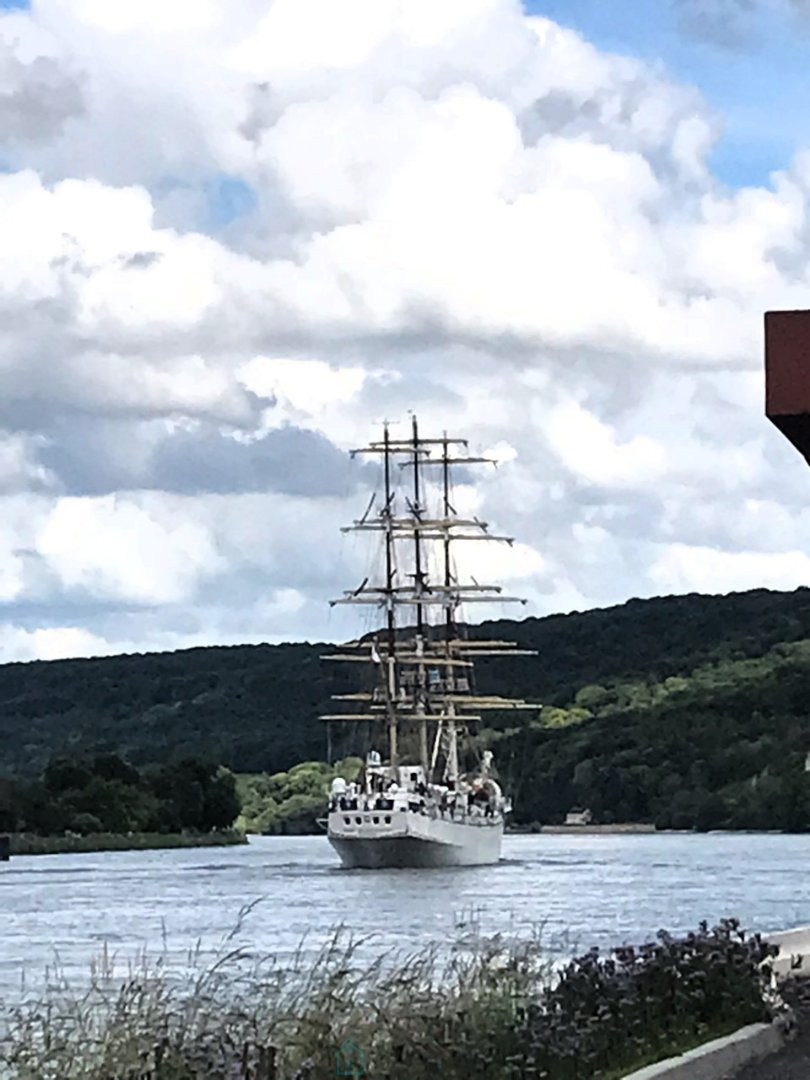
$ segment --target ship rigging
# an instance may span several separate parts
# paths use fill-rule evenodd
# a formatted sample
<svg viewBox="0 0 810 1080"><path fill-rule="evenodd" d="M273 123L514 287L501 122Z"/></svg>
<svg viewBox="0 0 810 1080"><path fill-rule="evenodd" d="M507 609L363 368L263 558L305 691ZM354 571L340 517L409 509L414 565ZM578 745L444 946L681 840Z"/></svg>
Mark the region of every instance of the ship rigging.
<svg viewBox="0 0 810 1080"><path fill-rule="evenodd" d="M408 829L409 818L395 822L406 829L402 837L385 830L392 820L339 814L342 791L338 783L328 821L329 838L348 865L424 865L443 865L442 848L450 862L492 861L493 844L487 844L488 857L476 858L458 829L473 825L475 800L490 826L500 826L498 846L508 805L488 772L492 755L487 752L478 778L463 774L458 743L486 710L538 710L539 706L517 699L476 692L473 667L476 657L534 655L513 642L466 637L459 615L461 606L473 603L526 603L522 598L504 595L500 586L464 579L455 566L454 544L475 541L512 545L512 538L491 533L487 522L458 513L453 502L453 470L495 461L470 454L467 440L443 434L439 439L422 437L414 415L409 439L394 439L386 422L382 439L350 452L382 459L382 498L376 513L374 495L362 516L341 531L380 533L383 551L382 580L366 579L331 604L370 605L384 613L383 627L346 645L324 659L365 664L376 673L371 690L335 695L333 699L356 709L321 716L328 724L368 722L378 731L385 726L389 753L385 765L374 750L367 757L362 783L366 796L392 788L419 793L421 799L402 803L409 813L415 807L430 820L459 826L455 829ZM448 792L471 816L446 822L440 810ZM402 765L410 742L419 765ZM388 858L380 845L397 838L415 843L387 844ZM430 493L437 497L433 513L428 505Z"/></svg>

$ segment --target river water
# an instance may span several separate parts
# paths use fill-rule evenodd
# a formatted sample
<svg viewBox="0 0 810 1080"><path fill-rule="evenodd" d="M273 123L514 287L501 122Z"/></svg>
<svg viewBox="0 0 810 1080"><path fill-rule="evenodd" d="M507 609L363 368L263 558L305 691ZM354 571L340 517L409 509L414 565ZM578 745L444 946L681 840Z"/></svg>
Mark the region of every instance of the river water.
<svg viewBox="0 0 810 1080"><path fill-rule="evenodd" d="M443 943L468 933L528 935L539 930L543 942L557 954L647 940L661 927L677 933L726 916L737 916L747 928L765 931L810 924L810 836L729 834L661 835L514 835L504 838L504 860L496 867L448 870L341 871L325 837L255 838L245 847L24 857L0 865L0 997L8 1001L40 988L56 967L72 981L85 979L105 947L108 965L125 975L128 965L145 956L180 963L191 948L214 954L237 926L243 905L254 904L229 942L259 954L289 955L305 940L307 949L317 947L339 923L355 935L371 935L365 949L410 949L427 943Z"/></svg>

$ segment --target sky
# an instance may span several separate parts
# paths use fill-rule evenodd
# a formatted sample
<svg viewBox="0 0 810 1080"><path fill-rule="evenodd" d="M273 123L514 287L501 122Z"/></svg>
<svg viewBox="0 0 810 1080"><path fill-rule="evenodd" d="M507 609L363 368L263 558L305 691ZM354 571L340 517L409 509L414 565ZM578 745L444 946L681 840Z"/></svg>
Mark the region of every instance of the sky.
<svg viewBox="0 0 810 1080"><path fill-rule="evenodd" d="M456 506L518 540L514 547L468 545L459 570L503 582L537 616L664 594L810 585L810 478L805 463L763 417L762 314L766 309L810 307L810 66L810 4L797 0L489 0L34 0L31 5L0 4L0 661L266 641L335 639L355 632L350 614L327 603L374 568L361 538L339 532L367 506L379 471L348 456L386 418L401 432L415 411L424 432L457 431L500 466L471 468L455 489Z"/></svg>

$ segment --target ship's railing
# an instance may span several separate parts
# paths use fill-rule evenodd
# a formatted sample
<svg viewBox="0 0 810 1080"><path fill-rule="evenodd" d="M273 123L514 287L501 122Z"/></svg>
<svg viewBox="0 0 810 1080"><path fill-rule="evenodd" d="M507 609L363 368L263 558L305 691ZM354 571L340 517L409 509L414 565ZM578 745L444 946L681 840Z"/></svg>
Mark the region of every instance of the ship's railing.
<svg viewBox="0 0 810 1080"><path fill-rule="evenodd" d="M330 803L330 812L342 812L387 813L407 811L425 816L433 820L444 820L470 824L487 824L494 823L502 816L502 812L490 806L466 805L460 802L448 801L445 805L422 798L411 792L398 793L394 796L378 795L367 796L359 795L333 797Z"/></svg>

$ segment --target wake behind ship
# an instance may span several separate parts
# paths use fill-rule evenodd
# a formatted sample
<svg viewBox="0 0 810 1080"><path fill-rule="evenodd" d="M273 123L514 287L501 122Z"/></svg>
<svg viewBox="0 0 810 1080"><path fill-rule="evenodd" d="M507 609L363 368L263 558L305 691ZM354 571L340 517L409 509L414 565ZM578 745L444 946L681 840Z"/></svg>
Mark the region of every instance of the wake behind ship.
<svg viewBox="0 0 810 1080"><path fill-rule="evenodd" d="M379 510L375 493L363 517L342 531L375 532L382 542L380 579L367 578L332 604L365 604L381 612L383 625L325 659L358 663L368 676L366 688L333 698L356 710L323 716L324 721L366 728L366 746L387 744L387 758L369 748L357 782L333 781L326 831L344 866L365 868L473 866L498 862L509 803L493 775L492 753L485 750L471 766L470 732L488 710L539 710L539 706L515 699L475 692L474 658L495 655L534 655L511 642L471 639L461 632L461 604L526 601L502 595L500 587L462 578L454 558L456 542L484 541L512 544L512 538L490 534L487 523L457 514L453 502L453 470L489 461L469 454L467 440L447 437L423 438L413 417L411 438L393 439L386 423L382 439L351 453L379 456L383 468Z"/></svg>

